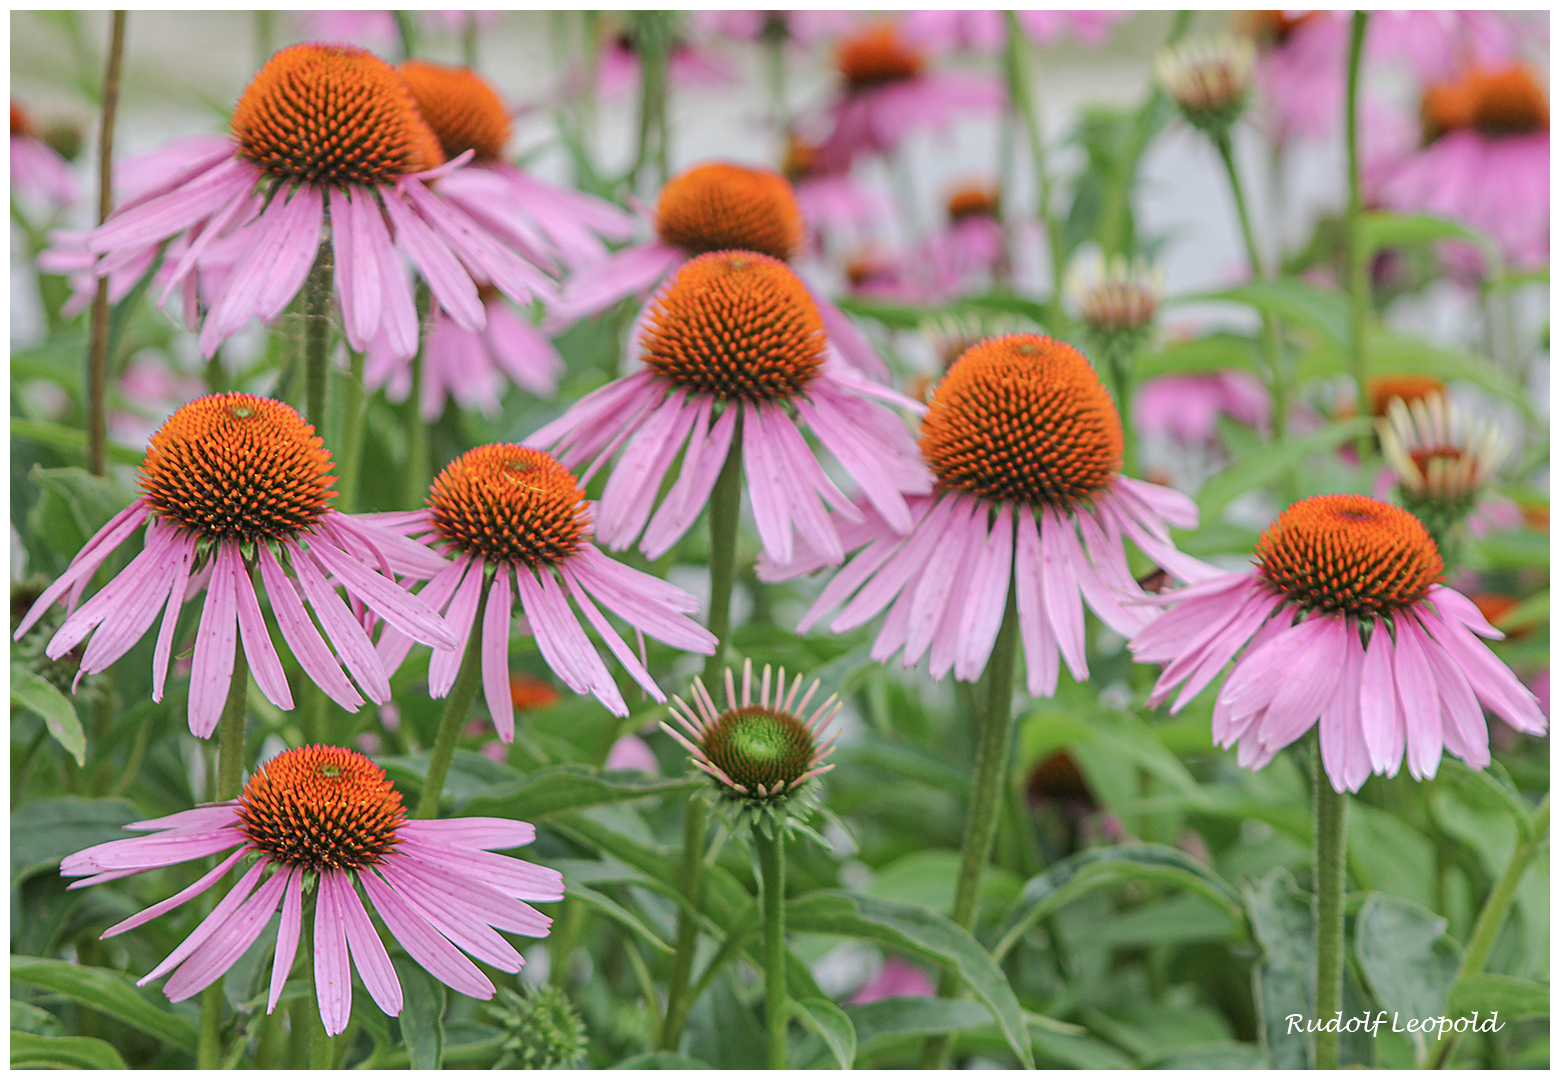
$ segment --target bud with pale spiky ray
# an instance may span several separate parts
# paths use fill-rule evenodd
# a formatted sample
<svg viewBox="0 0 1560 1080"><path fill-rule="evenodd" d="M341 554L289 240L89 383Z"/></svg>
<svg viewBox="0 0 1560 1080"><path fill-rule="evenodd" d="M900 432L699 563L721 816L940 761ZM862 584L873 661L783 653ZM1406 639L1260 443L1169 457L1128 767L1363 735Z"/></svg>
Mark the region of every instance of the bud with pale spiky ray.
<svg viewBox="0 0 1560 1080"><path fill-rule="evenodd" d="M1230 128L1243 111L1248 101L1255 59L1255 49L1251 42L1226 33L1211 38L1188 41L1161 51L1155 62L1155 78L1189 122L1216 139L1226 137Z"/></svg>
<svg viewBox="0 0 1560 1080"><path fill-rule="evenodd" d="M1493 425L1458 408L1443 394L1435 394L1410 402L1395 397L1388 405L1386 417L1376 422L1383 456L1396 475L1404 505L1422 520L1443 547L1450 533L1472 510L1480 492L1509 454L1510 444Z"/></svg>

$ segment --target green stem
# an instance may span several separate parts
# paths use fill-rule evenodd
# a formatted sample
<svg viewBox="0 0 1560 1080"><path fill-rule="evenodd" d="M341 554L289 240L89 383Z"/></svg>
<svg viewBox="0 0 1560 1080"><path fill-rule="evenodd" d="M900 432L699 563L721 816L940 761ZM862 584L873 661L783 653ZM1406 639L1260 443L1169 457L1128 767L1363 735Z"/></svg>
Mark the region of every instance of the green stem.
<svg viewBox="0 0 1560 1080"><path fill-rule="evenodd" d="M423 390L424 358L420 346L412 361L411 390L405 407L406 425L408 436L407 467L405 479L405 503L415 506L424 505L428 494L431 469L429 430L420 413Z"/></svg>
<svg viewBox="0 0 1560 1080"><path fill-rule="evenodd" d="M667 96L667 71L670 46L670 26L665 24L665 12L641 12L635 21L634 46L641 64L641 93L637 151L632 177L636 186L643 170L654 160L656 167L656 187L665 186L669 173L666 114Z"/></svg>
<svg viewBox="0 0 1560 1080"><path fill-rule="evenodd" d="M255 15L256 53L256 70L264 66L275 50L275 10L256 10Z"/></svg>
<svg viewBox="0 0 1560 1080"><path fill-rule="evenodd" d="M1517 892L1533 861L1547 842L1549 830L1549 797L1547 793L1535 811L1527 838L1518 843L1500 877L1495 883L1480 912L1470 936L1464 958L1453 984L1482 973L1514 902ZM1458 1036L1454 1034L1444 1041L1431 1067L1443 1068L1451 1058L1458 1042Z"/></svg>
<svg viewBox="0 0 1560 1080"><path fill-rule="evenodd" d="M1321 1025L1341 1009L1344 936L1344 897L1346 878L1346 841L1347 795L1334 790L1321 760L1320 749L1317 745L1314 756L1316 975L1316 1003L1314 1017ZM1313 1069L1330 1070L1339 1068L1339 1032L1320 1030L1314 1034Z"/></svg>
<svg viewBox="0 0 1560 1080"><path fill-rule="evenodd" d="M393 15L397 30L398 42L402 60L409 59L415 55L417 44L417 34L411 11L405 10L394 10Z"/></svg>
<svg viewBox="0 0 1560 1080"><path fill-rule="evenodd" d="M350 352L350 374L346 385L342 413L343 435L339 441L340 451L339 467L341 499L339 509L349 512L356 510L367 412L363 388L364 355L354 350Z"/></svg>
<svg viewBox="0 0 1560 1080"><path fill-rule="evenodd" d="M967 930L974 929L982 877L993 846L1007 782L1009 756L1013 733L1012 693L1019 633L1015 590L1010 588L1003 621L986 667L982 696L984 711L980 744L977 752L976 773L967 818L953 908L953 922ZM921 1068L945 1068L951 1041L947 1035L929 1039L922 1056ZM940 982L939 997L950 998L959 990L960 979L946 972Z"/></svg>
<svg viewBox="0 0 1560 1080"><path fill-rule="evenodd" d="M1359 93L1363 44L1369 12L1357 9L1352 16L1346 91L1345 119L1348 199L1345 226L1347 251L1349 318L1349 366L1357 385L1358 416L1371 416L1366 345L1368 308L1370 297L1367 258L1363 234L1361 168L1360 164ZM1365 465L1372 451L1374 439L1368 427L1360 432L1356 446L1361 466Z"/></svg>
<svg viewBox="0 0 1560 1080"><path fill-rule="evenodd" d="M1009 96L1023 121L1031 153L1032 166L1038 188L1038 215L1046 230L1046 240L1053 279L1053 317L1060 319L1062 312L1061 296L1065 272L1065 253L1061 225L1052 211L1053 199L1052 181L1048 167L1041 123L1030 75L1026 52L1027 38L1018 20L1016 10L1006 10L1007 30L1006 63Z"/></svg>
<svg viewBox="0 0 1560 1080"><path fill-rule="evenodd" d="M785 899L785 877L784 826L778 825L774 837L769 836L761 824L755 823L752 832L760 869L763 918L763 958L765 985L765 1011L768 1069L782 1070L787 1068L787 1028L784 933Z"/></svg>
<svg viewBox="0 0 1560 1080"><path fill-rule="evenodd" d="M462 53L464 65L473 69L477 67L477 48L479 37L479 33L475 11L467 11L462 33Z"/></svg>
<svg viewBox="0 0 1560 1080"><path fill-rule="evenodd" d="M92 308L87 372L88 420L88 461L90 470L99 476L106 473L107 424L106 411L109 341L109 305L107 276L98 277ZM99 185L98 220L101 225L112 211L113 149L114 128L120 87L125 34L126 11L112 11L109 43L105 65L99 135Z"/></svg>
<svg viewBox="0 0 1560 1080"><path fill-rule="evenodd" d="M332 273L330 249L322 243L304 286L304 323L305 416L322 435L328 420L327 411Z"/></svg>
<svg viewBox="0 0 1560 1080"><path fill-rule="evenodd" d="M249 674L246 656L240 644L235 643L235 660L229 691L218 727L218 752L214 794L214 801L220 802L234 799L240 794L245 755L245 728ZM200 1002L200 1023L197 1048L197 1068L216 1069L221 1067L223 1052L221 1032L224 992L221 978L202 992Z"/></svg>
<svg viewBox="0 0 1560 1080"><path fill-rule="evenodd" d="M481 658L484 615L491 581L484 581L462 663L446 703L432 752L427 775L414 817L420 819L433 818L438 812L440 799L458 741L481 683Z"/></svg>
<svg viewBox="0 0 1560 1080"><path fill-rule="evenodd" d="M777 133L783 133L787 130L789 114L787 104L785 44L787 35L781 24L777 29L766 28L763 36L767 79L771 102L772 120Z"/></svg>
<svg viewBox="0 0 1560 1080"><path fill-rule="evenodd" d="M1245 250L1253 280L1266 282L1270 277L1268 267L1259 250L1235 158L1231 134L1227 131L1211 136L1226 172L1237 214ZM1278 325L1274 317L1262 312L1262 344L1265 361L1269 370L1273 407L1272 419L1274 442L1282 441L1286 433L1288 404L1288 381L1281 352Z"/></svg>
<svg viewBox="0 0 1560 1080"><path fill-rule="evenodd" d="M731 444L709 502L711 598L707 626L718 641L714 653L706 660L703 677L706 685L718 694L718 681L729 645L731 621L730 606L735 577L742 490L742 417L737 418ZM666 1015L660 1034L659 1049L676 1050L692 999L687 992L698 934L697 913L701 905L709 812L702 797L696 793L687 802L681 866L681 890L689 905L680 911L676 946L668 981Z"/></svg>
<svg viewBox="0 0 1560 1080"><path fill-rule="evenodd" d="M328 1070L333 1067L334 1049L331 1038L325 1030L319 1007L312 942L313 907L304 913L300 946L304 969L307 973L308 991L302 1002L305 1023L310 1033L309 1043L308 1066L309 1070Z"/></svg>

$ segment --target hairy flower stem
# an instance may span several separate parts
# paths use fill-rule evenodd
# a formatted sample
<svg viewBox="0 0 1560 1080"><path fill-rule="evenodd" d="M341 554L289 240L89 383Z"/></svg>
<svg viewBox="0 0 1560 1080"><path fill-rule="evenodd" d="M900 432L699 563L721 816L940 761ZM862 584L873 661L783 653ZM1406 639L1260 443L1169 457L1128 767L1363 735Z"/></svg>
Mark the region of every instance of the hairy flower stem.
<svg viewBox="0 0 1560 1080"><path fill-rule="evenodd" d="M1346 843L1347 795L1334 790L1322 762L1318 743L1313 752L1315 840L1316 1005L1313 1017L1321 1024L1341 1009L1343 974L1344 922L1344 897L1346 878ZM1339 1067L1340 1039L1337 1031L1317 1030L1313 1043L1313 1069L1334 1070Z"/></svg>
<svg viewBox="0 0 1560 1080"><path fill-rule="evenodd" d="M101 275L97 280L91 315L90 339L87 365L88 465L93 474L104 475L106 471L107 434L106 400L108 376L109 320L108 279ZM113 139L120 85L126 21L126 11L117 10L112 12L110 35L102 91L102 107L99 132L99 185L98 218L99 224L106 220L112 208L113 162Z"/></svg>
<svg viewBox="0 0 1560 1080"><path fill-rule="evenodd" d="M711 598L707 625L717 640L716 650L705 663L704 682L718 694L717 679L725 661L730 635L730 605L735 578L737 539L741 505L742 473L742 420L739 415L725 463L713 489L709 505ZM707 807L702 797L696 793L687 802L681 866L681 890L689 905L679 911L676 947L668 980L666 1013L659 1040L660 1050L676 1050L692 999L688 991L698 931L697 911L702 899L706 835L708 830Z"/></svg>
<svg viewBox="0 0 1560 1080"><path fill-rule="evenodd" d="M763 959L765 986L765 1019L767 1035L767 1066L772 1070L787 1069L787 1023L784 928L785 904L785 834L783 826L777 826L773 837L767 834L763 825L755 822L752 831L760 871L763 920Z"/></svg>
<svg viewBox="0 0 1560 1080"><path fill-rule="evenodd" d="M356 511L367 413L363 385L365 355L354 350L350 354L350 373L346 384L341 418L342 432L336 444L340 446L340 484L341 498L338 509L349 512Z"/></svg>
<svg viewBox="0 0 1560 1080"><path fill-rule="evenodd" d="M1346 91L1345 119L1348 199L1345 223L1348 273L1349 327L1349 353L1350 369L1356 382L1359 417L1371 416L1366 345L1370 288L1363 231L1359 119L1359 90L1363 45L1369 11L1356 10L1352 17ZM1374 445L1371 432L1367 426L1358 435L1357 451L1362 467L1367 461Z"/></svg>
<svg viewBox="0 0 1560 1080"><path fill-rule="evenodd" d="M304 324L305 418L323 435L327 422L332 266L330 249L322 243L304 286Z"/></svg>
<svg viewBox="0 0 1560 1080"><path fill-rule="evenodd" d="M1225 168L1237 214L1245 250L1253 280L1266 282L1270 276L1257 244L1242 184L1236 162L1231 134L1227 130L1214 136L1213 141ZM1264 310L1262 314L1262 349L1269 372L1273 405L1272 420L1274 442L1281 442L1285 437L1288 406L1288 377L1282 356L1278 325L1275 319Z"/></svg>
<svg viewBox="0 0 1560 1080"><path fill-rule="evenodd" d="M1482 973L1515 899L1517 891L1533 861L1547 843L1549 831L1549 798L1546 794L1535 811L1528 836L1517 844L1505 868L1489 894L1473 928L1462 963L1453 984ZM1460 1035L1454 1032L1445 1039L1431 1067L1437 1069L1445 1067L1455 1051Z"/></svg>
<svg viewBox="0 0 1560 1080"><path fill-rule="evenodd" d="M249 675L247 660L241 644L235 642L235 657L231 683L218 728L218 754L213 800L219 802L235 799L241 792L245 753L245 729ZM202 991L200 1002L200 1022L197 1047L197 1068L216 1069L221 1067L223 1052L221 1029L224 992L222 978Z"/></svg>
<svg viewBox="0 0 1560 1080"><path fill-rule="evenodd" d="M427 775L414 816L420 820L437 816L440 799L458 741L481 683L481 662L484 614L492 581L490 577L484 582L465 651L459 671L446 703L432 752Z"/></svg>
<svg viewBox="0 0 1560 1080"><path fill-rule="evenodd" d="M1016 590L1010 587L1004 618L986 667L981 697L984 711L974 784L967 818L953 908L953 921L962 928L973 931L983 873L991 854L1004 800L1013 730L1012 693L1019 633ZM951 1041L949 1035L930 1038L922 1054L921 1069L946 1068ZM944 973L939 986L939 997L950 998L958 991L961 982L955 974Z"/></svg>
<svg viewBox="0 0 1560 1080"><path fill-rule="evenodd" d="M1005 14L1007 26L1006 72L1010 102L1022 119L1031 153L1032 166L1038 190L1038 217L1044 226L1052 276L1052 300L1053 316L1060 324L1064 318L1061 299L1066 260L1061 225L1053 212L1052 183L1047 161L1041 121L1030 77L1025 35L1014 10L1007 10Z"/></svg>

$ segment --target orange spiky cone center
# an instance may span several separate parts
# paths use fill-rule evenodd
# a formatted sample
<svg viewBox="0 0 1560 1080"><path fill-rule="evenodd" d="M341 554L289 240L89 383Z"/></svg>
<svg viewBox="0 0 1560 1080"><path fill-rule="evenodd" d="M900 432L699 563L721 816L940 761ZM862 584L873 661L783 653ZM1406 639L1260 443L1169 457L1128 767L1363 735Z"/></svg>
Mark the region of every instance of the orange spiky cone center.
<svg viewBox="0 0 1560 1080"><path fill-rule="evenodd" d="M959 357L937 387L921 428L921 453L943 486L976 494L986 499L1069 509L1112 484L1122 464L1123 436L1117 409L1087 359L1072 346L1042 335L1014 334L982 341Z"/></svg>
<svg viewBox="0 0 1560 1080"><path fill-rule="evenodd" d="M837 56L837 66L849 91L859 91L917 78L925 68L925 57L905 42L891 24L879 23L842 43Z"/></svg>
<svg viewBox="0 0 1560 1080"><path fill-rule="evenodd" d="M333 746L311 745L285 751L254 771L238 800L239 829L255 847L277 862L314 871L360 869L381 862L397 844L397 830L407 819L401 796L380 766L356 751Z"/></svg>
<svg viewBox="0 0 1560 1080"><path fill-rule="evenodd" d="M152 437L141 467L140 484L146 501L161 515L207 538L247 541L288 539L318 522L335 496L331 456L314 430L295 409L279 401L235 392L204 397L179 408Z"/></svg>
<svg viewBox="0 0 1560 1080"><path fill-rule="evenodd" d="M999 205L998 191L992 187L973 184L955 189L947 198L946 209L950 221L957 222L963 220L982 217L993 218L997 216Z"/></svg>
<svg viewBox="0 0 1560 1080"><path fill-rule="evenodd" d="M1293 504L1260 536L1254 555L1261 574L1286 598L1307 609L1365 617L1393 613L1424 600L1445 569L1433 539L1420 521L1405 509L1362 495L1332 494L1311 497Z"/></svg>
<svg viewBox="0 0 1560 1080"><path fill-rule="evenodd" d="M1489 69L1478 66L1471 67L1458 78L1429 88L1422 98L1421 113L1427 142L1453 130L1469 128L1491 137L1531 134L1549 130L1549 112L1544 88L1525 65L1517 64L1499 69Z"/></svg>
<svg viewBox="0 0 1560 1080"><path fill-rule="evenodd" d="M666 183L656 207L656 230L663 241L696 254L733 249L753 251L784 261L800 252L805 236L804 220L788 180L777 172L724 163L711 163L693 167Z"/></svg>
<svg viewBox="0 0 1560 1080"><path fill-rule="evenodd" d="M590 525L584 490L573 473L548 454L515 444L497 443L478 447L453 460L435 479L428 498L435 533L464 554L479 556L487 561L541 567L555 565L576 554L587 541Z"/></svg>
<svg viewBox="0 0 1560 1080"><path fill-rule="evenodd" d="M422 117L411 91L388 63L368 51L344 44L300 44L277 52L251 81L233 110L230 128L239 145L238 154L279 179L331 185L376 185L390 183L401 176L433 168L445 160L438 141Z"/></svg>
<svg viewBox="0 0 1560 1080"><path fill-rule="evenodd" d="M1401 397L1406 405L1445 393L1445 383L1435 376L1406 374L1374 377L1368 381L1367 388L1373 416L1384 418L1392 401Z"/></svg>
<svg viewBox="0 0 1560 1080"><path fill-rule="evenodd" d="M501 161L511 133L510 117L500 97L488 82L469 68L448 66L414 59L402 62L397 71L410 90L424 119L438 139L445 157L452 159L469 150L473 151L473 163L483 164Z"/></svg>

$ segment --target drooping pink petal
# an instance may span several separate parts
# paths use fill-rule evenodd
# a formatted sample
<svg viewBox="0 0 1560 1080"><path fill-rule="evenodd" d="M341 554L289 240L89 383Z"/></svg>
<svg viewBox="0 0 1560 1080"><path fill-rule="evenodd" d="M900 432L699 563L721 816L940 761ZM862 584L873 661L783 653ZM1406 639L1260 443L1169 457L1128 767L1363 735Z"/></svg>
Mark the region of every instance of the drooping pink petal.
<svg viewBox="0 0 1560 1080"><path fill-rule="evenodd" d="M345 1030L351 1013L352 984L344 919L340 909L339 893L342 888L351 889L350 881L345 872L338 870L323 870L319 877L313 935L313 965L316 996L322 1024L327 1035L334 1036Z"/></svg>
<svg viewBox="0 0 1560 1080"><path fill-rule="evenodd" d="M224 859L213 869L179 892L109 927L99 937L106 939L138 927L183 904L194 897L203 893L223 877L248 851L248 847L240 847ZM235 835L235 842L242 841L242 837ZM66 869L62 861L62 874Z"/></svg>
<svg viewBox="0 0 1560 1080"><path fill-rule="evenodd" d="M1057 641L1046 613L1042 569L1043 562L1041 538L1032 510L1021 506L1016 513L1015 565L1013 586L1015 590L1021 642L1025 654L1028 691L1031 697L1050 697L1056 693L1061 663Z"/></svg>
<svg viewBox="0 0 1560 1080"><path fill-rule="evenodd" d="M189 723L191 731L199 738L209 737L215 730L220 719L231 684L238 643L236 592L231 575L213 572L196 639L189 693ZM237 541L225 540L219 543L219 557L223 548L237 549Z"/></svg>
<svg viewBox="0 0 1560 1080"><path fill-rule="evenodd" d="M309 183L299 184L288 199L278 190L263 215L248 229L254 233L247 249L226 278L222 291L202 326L199 342L201 354L209 360L221 342L254 317L266 322L276 317L302 286L316 257L323 220L323 201L320 189Z"/></svg>
<svg viewBox="0 0 1560 1080"><path fill-rule="evenodd" d="M149 973L137 981L136 986L143 986L167 973L180 964L211 936L223 928L223 924L235 913L254 890L269 863L262 859L247 871L203 921L160 963Z"/></svg>
<svg viewBox="0 0 1560 1080"><path fill-rule="evenodd" d="M1365 740L1373 772L1394 774L1402 761L1406 735L1393 672L1393 660L1390 635L1385 623L1377 621L1366 650L1360 678L1360 711Z"/></svg>
<svg viewBox="0 0 1560 1080"><path fill-rule="evenodd" d="M987 541L986 510L984 503L970 495L954 496L954 509L917 575L914 585L904 652L904 663L907 668L917 663L931 642L947 606L956 578L956 572L968 549L981 549Z"/></svg>
<svg viewBox="0 0 1560 1080"><path fill-rule="evenodd" d="M716 643L714 636L704 627L681 613L698 609L698 601L680 589L653 576L619 563L588 545L571 560L570 567L580 583L594 599L610 612L646 634L675 648L704 655L713 653Z"/></svg>
<svg viewBox="0 0 1560 1080"><path fill-rule="evenodd" d="M74 586L85 584L96 571L131 534L145 522L150 513L149 505L138 499L129 506L115 515L84 545L61 576L43 591L24 616L13 636L13 640L20 640L50 606Z"/></svg>
<svg viewBox="0 0 1560 1080"><path fill-rule="evenodd" d="M512 742L514 735L514 705L509 682L509 647L512 616L512 597L509 574L501 570L494 578L489 592L483 621L481 663L484 693L489 712L502 743Z"/></svg>
<svg viewBox="0 0 1560 1080"><path fill-rule="evenodd" d="M249 667L256 684L267 698L281 709L293 709L293 699L278 656L271 641L251 578L235 548L223 547L217 557L217 573L222 573L226 563L226 570L233 579L240 636Z"/></svg>
<svg viewBox="0 0 1560 1080"><path fill-rule="evenodd" d="M270 604L284 639L309 678L333 700L349 711L356 711L364 700L344 674L339 663L309 618L298 593L267 545L258 545L258 557L262 578Z"/></svg>
<svg viewBox="0 0 1560 1080"><path fill-rule="evenodd" d="M199 947L194 951L165 984L164 992L171 1002L178 1002L195 995L221 977L243 954L259 936L275 911L287 879L287 874L278 871L263 884Z"/></svg>
<svg viewBox="0 0 1560 1080"><path fill-rule="evenodd" d="M398 830L401 834L425 837L432 843L453 847L468 847L483 850L498 851L527 845L535 841L536 827L530 823L506 818L473 816L450 819L409 820Z"/></svg>
<svg viewBox="0 0 1560 1080"><path fill-rule="evenodd" d="M384 191L383 204L396 231L398 243L421 272L435 299L458 325L473 332L483 330L487 319L472 278L433 229L395 194Z"/></svg>
<svg viewBox="0 0 1560 1080"><path fill-rule="evenodd" d="M482 559L473 558L470 562L470 569L460 581L447 610L446 623L457 637L459 648L434 650L429 664L429 694L435 698L445 697L450 693L469 646L471 633L481 631L474 625L484 583L486 564ZM498 564L497 574L506 574L510 570L505 564ZM508 635L506 630L504 641L507 648Z"/></svg>
<svg viewBox="0 0 1560 1080"><path fill-rule="evenodd" d="M583 318L600 313L624 298L648 291L687 258L686 252L656 241L628 247L614 253L600 264L574 272L556 302L551 303L544 329L551 334L558 334Z"/></svg>
<svg viewBox="0 0 1560 1080"><path fill-rule="evenodd" d="M288 867L281 871L287 877L276 941L267 1007L267 1016L274 1012L294 962L301 935L302 915L302 888L303 872L301 868Z"/></svg>
<svg viewBox="0 0 1560 1080"><path fill-rule="evenodd" d="M1437 772L1443 749L1440 709L1434 676L1415 634L1408 630L1408 621L1405 617L1398 626L1393 653L1393 675L1406 726L1406 754L1410 774L1416 779L1432 779Z"/></svg>
<svg viewBox="0 0 1560 1080"><path fill-rule="evenodd" d="M176 532L172 540L177 546L177 562L169 589L168 598L154 651L152 681L152 701L162 701L171 654L173 638L186 596L190 570L193 562L196 540L193 535Z"/></svg>
<svg viewBox="0 0 1560 1080"><path fill-rule="evenodd" d="M382 665L366 633L334 590L310 555L291 541L285 547L299 584L320 622L321 627L345 666L369 700L382 704L390 699L389 682Z"/></svg>
<svg viewBox="0 0 1560 1080"><path fill-rule="evenodd" d="M1074 567L1083 561L1082 548L1070 519L1064 517L1054 508L1046 508L1041 519L1041 571L1044 610L1056 637L1062 656L1074 678L1081 683L1088 678L1083 610Z"/></svg>
<svg viewBox="0 0 1560 1080"><path fill-rule="evenodd" d="M381 876L382 871L370 869L362 873L359 878L371 902L390 932L412 958L437 979L459 992L481 1000L490 1000L495 991L492 984L475 965L439 934Z"/></svg>
<svg viewBox="0 0 1560 1080"><path fill-rule="evenodd" d="M309 551L326 569L342 580L352 595L361 599L380 616L418 641L441 648L453 648L456 639L439 616L413 594L359 562L331 543L319 542L317 537L312 539Z"/></svg>
<svg viewBox="0 0 1560 1080"><path fill-rule="evenodd" d="M615 467L604 489L596 518L598 534L612 549L619 550L631 544L644 527L666 474L688 436L697 410L685 406L687 391L679 389L670 394L640 426Z"/></svg>
<svg viewBox="0 0 1560 1080"><path fill-rule="evenodd" d="M612 653L641 687L656 701L666 701L665 695L633 651L599 611L578 579L565 563L559 570L571 596Z"/></svg>
<svg viewBox="0 0 1560 1080"><path fill-rule="evenodd" d="M394 871L421 898L425 891L439 894L462 922L478 922L494 928L544 938L550 931L552 920L530 905L469 877L402 852L393 859Z"/></svg>
<svg viewBox="0 0 1560 1080"><path fill-rule="evenodd" d="M549 902L562 899L564 886L561 873L555 869L536 865L523 860L482 851L462 851L430 844L424 839L410 836L401 848L405 853L490 886L511 897L534 902Z"/></svg>
<svg viewBox="0 0 1560 1080"><path fill-rule="evenodd" d="M965 600L956 638L957 648L954 671L956 678L967 681L977 680L984 670L1002 624L1010 588L1014 543L1013 508L1010 504L1004 502L992 527Z"/></svg>

